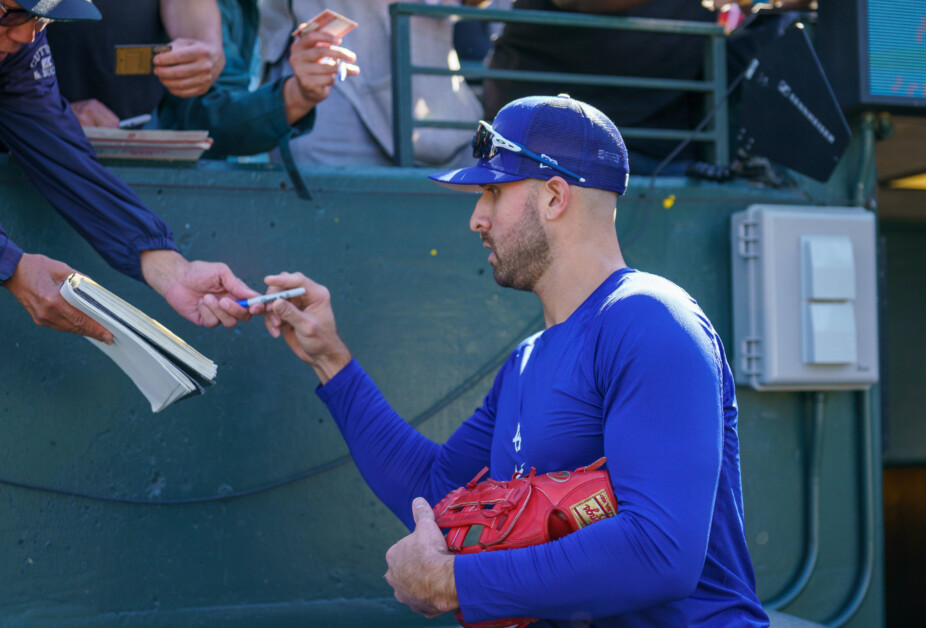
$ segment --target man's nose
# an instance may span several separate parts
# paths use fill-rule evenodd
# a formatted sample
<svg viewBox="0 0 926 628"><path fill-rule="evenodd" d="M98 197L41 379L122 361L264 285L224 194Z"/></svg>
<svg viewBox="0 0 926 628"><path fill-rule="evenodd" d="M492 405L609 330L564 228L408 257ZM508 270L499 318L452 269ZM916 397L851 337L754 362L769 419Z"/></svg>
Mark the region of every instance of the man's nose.
<svg viewBox="0 0 926 628"><path fill-rule="evenodd" d="M476 205L470 219L470 229L475 232L483 232L488 231L491 225L487 212L485 210L482 198L481 196Z"/></svg>

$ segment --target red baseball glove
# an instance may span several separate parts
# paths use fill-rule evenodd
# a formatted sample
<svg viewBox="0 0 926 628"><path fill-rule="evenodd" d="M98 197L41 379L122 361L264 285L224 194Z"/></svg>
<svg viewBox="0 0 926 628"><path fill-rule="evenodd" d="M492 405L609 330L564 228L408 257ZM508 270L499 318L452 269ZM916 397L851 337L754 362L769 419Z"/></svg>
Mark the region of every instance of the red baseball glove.
<svg viewBox="0 0 926 628"><path fill-rule="evenodd" d="M515 474L510 481L479 480L489 469L484 469L465 486L453 490L434 507L436 522L441 529L449 529L446 538L450 552L462 554L518 548L550 542L616 513L617 503L607 471L599 469L607 459L601 458L594 463L571 472L563 471L536 475L534 467L527 476ZM471 628L523 628L537 619L515 618L472 623L465 623L459 610L455 615L461 625Z"/></svg>

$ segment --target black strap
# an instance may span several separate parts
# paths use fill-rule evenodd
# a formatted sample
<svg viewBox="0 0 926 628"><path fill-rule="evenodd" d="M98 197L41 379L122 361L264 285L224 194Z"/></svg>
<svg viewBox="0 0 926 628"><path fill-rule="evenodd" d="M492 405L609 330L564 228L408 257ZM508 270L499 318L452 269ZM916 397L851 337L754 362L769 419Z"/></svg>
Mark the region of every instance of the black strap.
<svg viewBox="0 0 926 628"><path fill-rule="evenodd" d="M304 180L301 175L293 157L290 142L297 132L293 130L281 139L278 146L284 167L289 175L298 197L310 201L312 197ZM293 0L288 0L288 5L289 13L292 19L292 32L297 27L295 13L293 7ZM289 52L289 46L286 46L281 57L275 63L281 63L284 59L288 58Z"/></svg>
<svg viewBox="0 0 926 628"><path fill-rule="evenodd" d="M294 160L292 153L290 143L291 139L295 134L294 130L281 139L278 146L284 167L289 175L298 197L310 201L312 197L304 180Z"/></svg>

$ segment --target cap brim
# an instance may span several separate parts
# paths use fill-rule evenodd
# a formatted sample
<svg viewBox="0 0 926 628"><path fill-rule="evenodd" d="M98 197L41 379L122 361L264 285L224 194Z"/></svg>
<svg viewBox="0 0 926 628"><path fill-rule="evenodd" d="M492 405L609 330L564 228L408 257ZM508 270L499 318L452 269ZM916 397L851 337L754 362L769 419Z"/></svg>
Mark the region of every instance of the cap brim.
<svg viewBox="0 0 926 628"><path fill-rule="evenodd" d="M447 188L455 190L473 192L480 191L478 186L519 181L528 178L522 175L514 175L478 165L470 167L428 175L430 179Z"/></svg>
<svg viewBox="0 0 926 628"><path fill-rule="evenodd" d="M85 0L39 0L35 1L26 0L18 3L21 7L38 16L50 18L60 21L99 21L102 17L97 7L89 1Z"/></svg>

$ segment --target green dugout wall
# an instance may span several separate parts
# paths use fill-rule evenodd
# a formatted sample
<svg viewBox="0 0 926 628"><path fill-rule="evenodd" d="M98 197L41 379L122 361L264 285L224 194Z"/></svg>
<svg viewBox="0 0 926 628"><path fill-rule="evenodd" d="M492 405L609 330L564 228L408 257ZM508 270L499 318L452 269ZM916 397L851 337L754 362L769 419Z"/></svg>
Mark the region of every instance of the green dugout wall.
<svg viewBox="0 0 926 628"><path fill-rule="evenodd" d="M181 319L153 292L107 267L47 204L12 159L0 157L0 215L7 232L28 251L48 253L85 272L158 319L219 364L218 384L206 393L154 414L125 375L85 340L37 327L7 291L0 291L0 619L2 626L447 626L452 618L425 621L394 602L383 579L385 550L406 531L365 486L325 408L315 395L316 377L257 321L230 329L203 330ZM442 440L478 405L507 351L542 324L536 298L496 287L479 239L467 230L474 198L435 187L416 169L316 170L306 173L313 200L298 200L284 172L274 167L201 164L172 167L120 166L113 168L173 227L178 245L189 258L224 261L256 289L266 273L298 269L330 287L341 333L399 412L432 438ZM758 393L740 386L742 460L749 543L763 601L790 599L782 610L805 618L865 628L883 624L879 414L868 410L868 398L853 392L826 393L819 452L819 536L807 536L806 475L812 438L813 397L804 393ZM808 185L776 191L741 183L725 186L664 179L655 186L654 200L642 199L648 180L632 181L630 194L619 202L617 224L629 264L676 280L698 299L729 346L731 334L729 216L753 203L846 204L860 159L853 149L828 186Z"/></svg>

